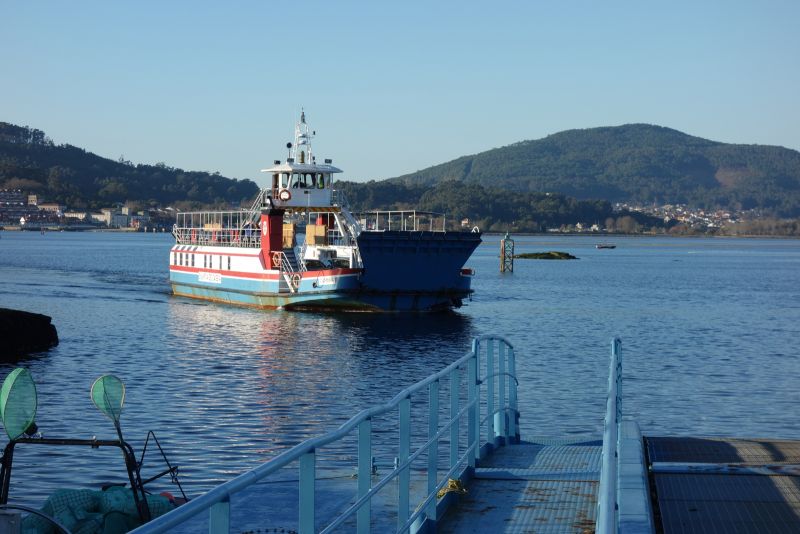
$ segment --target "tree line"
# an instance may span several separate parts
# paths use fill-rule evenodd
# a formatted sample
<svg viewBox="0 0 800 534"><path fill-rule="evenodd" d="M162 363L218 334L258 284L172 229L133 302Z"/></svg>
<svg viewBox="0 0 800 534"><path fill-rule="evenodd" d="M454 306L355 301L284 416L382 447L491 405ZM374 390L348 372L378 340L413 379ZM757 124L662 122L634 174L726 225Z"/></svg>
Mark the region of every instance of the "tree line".
<svg viewBox="0 0 800 534"><path fill-rule="evenodd" d="M117 161L101 157L69 144L56 145L40 130L0 122L0 188L19 189L32 193L37 193L48 200L61 203L75 209L97 209L118 203L134 202L146 207L171 205L187 207L237 205L252 199L258 193L258 187L253 181L231 179L216 173L188 171L161 163L154 165L133 164L122 157Z"/></svg>
<svg viewBox="0 0 800 534"><path fill-rule="evenodd" d="M615 212L608 200L580 200L557 193L517 192L499 189L488 189L478 184L466 183L450 180L431 187L383 181L362 183L338 181L336 187L344 191L352 209L358 211L374 209L387 210L413 209L443 213L456 224L467 218L470 226L477 226L485 231L542 232L549 229L578 224L588 227L595 225L606 228L609 224L623 232L666 227L662 219L637 212Z"/></svg>

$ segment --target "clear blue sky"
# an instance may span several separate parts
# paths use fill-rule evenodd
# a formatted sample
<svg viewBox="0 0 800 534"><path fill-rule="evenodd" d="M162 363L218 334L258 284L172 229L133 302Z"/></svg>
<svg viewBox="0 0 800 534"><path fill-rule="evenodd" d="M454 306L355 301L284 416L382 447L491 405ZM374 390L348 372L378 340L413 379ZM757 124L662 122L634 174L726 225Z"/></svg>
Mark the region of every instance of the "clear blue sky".
<svg viewBox="0 0 800 534"><path fill-rule="evenodd" d="M381 179L407 173L462 156L568 129L641 122L658 124L717 141L781 145L800 150L800 1L755 1L583 2L579 1L479 2L232 2L230 6L204 1L62 2L0 0L0 120L42 129L57 143L70 143L115 160L121 155L137 163L163 162L183 169L217 171L227 176L262 180L258 170L284 154L302 105L317 136L314 146L318 158L330 157L345 170L344 179Z"/></svg>

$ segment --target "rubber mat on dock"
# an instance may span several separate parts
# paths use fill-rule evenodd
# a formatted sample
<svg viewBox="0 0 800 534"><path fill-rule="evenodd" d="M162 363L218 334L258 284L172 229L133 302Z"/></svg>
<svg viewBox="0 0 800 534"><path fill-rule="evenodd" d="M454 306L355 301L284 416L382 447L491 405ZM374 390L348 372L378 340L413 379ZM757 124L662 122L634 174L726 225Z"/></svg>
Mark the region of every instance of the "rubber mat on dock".
<svg viewBox="0 0 800 534"><path fill-rule="evenodd" d="M800 532L800 477L780 472L753 473L757 469L767 466L791 467L800 463L800 441L704 438L659 438L647 437L646 442L654 484L661 524L665 533L709 533Z"/></svg>
<svg viewBox="0 0 800 534"><path fill-rule="evenodd" d="M800 464L800 441L782 440L747 439L703 438L679 437L648 437L647 441L649 457L651 462L714 463L733 463L756 464L760 465L785 463L792 464Z"/></svg>

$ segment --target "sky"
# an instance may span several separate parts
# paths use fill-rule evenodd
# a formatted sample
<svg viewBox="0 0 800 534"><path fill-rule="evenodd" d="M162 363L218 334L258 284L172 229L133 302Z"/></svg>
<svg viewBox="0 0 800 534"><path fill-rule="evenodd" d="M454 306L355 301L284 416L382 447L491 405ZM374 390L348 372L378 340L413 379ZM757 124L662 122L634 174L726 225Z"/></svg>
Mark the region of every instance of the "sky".
<svg viewBox="0 0 800 534"><path fill-rule="evenodd" d="M360 181L395 177L460 157L569 129L637 123L657 124L716 141L800 147L800 1L603 1L452 2L244 1L230 3L197 1L75 2L0 0L0 121L42 129L56 143L69 143L108 158L213 172L266 184L260 169L285 156L302 107L316 136L313 147L318 160L331 157L346 179Z"/></svg>

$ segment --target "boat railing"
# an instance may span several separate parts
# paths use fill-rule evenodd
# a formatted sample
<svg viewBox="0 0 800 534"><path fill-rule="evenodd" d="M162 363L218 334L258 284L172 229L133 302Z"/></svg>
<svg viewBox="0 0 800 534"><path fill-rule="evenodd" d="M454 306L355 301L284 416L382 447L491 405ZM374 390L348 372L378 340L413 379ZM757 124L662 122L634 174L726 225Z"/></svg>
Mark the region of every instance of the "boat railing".
<svg viewBox="0 0 800 534"><path fill-rule="evenodd" d="M253 220L257 221L259 219L262 206L266 205L266 198L270 195L270 190L264 189L260 189L258 194L254 200L249 211L252 214Z"/></svg>
<svg viewBox="0 0 800 534"><path fill-rule="evenodd" d="M298 290L302 276L301 274L305 269L305 264L298 259L297 262L298 266L296 270L284 252L280 251L272 251L272 264L277 267L289 288L289 289L293 294Z"/></svg>
<svg viewBox="0 0 800 534"><path fill-rule="evenodd" d="M342 190L332 189L331 192L331 205L335 206L349 210L349 205L345 194Z"/></svg>
<svg viewBox="0 0 800 534"><path fill-rule="evenodd" d="M413 210L407 211L388 211L374 210L376 211L358 212L353 215L360 221L362 228L368 231L419 231L446 232L446 215L439 213Z"/></svg>
<svg viewBox="0 0 800 534"><path fill-rule="evenodd" d="M370 531L372 500L382 488L394 480L397 532L416 532L433 524L453 499L451 492L439 497L440 490L456 481L464 483L472 477L478 461L502 443L519 442L514 347L502 336L486 335L474 338L471 351L442 370L403 390L387 403L363 410L337 429L322 436L307 440L280 454L272 460L225 483L169 513L135 529L136 534L165 532L204 512L208 513L209 533L229 532L231 525L230 511L238 493L290 465L296 465L299 473L298 512L298 532L302 534L314 532L316 527L315 484L317 477L317 457L323 448L346 440L356 432L357 472L355 495L348 507L324 526L321 532L329 532L342 527L355 516L356 530L361 533ZM397 418L392 426L399 436L394 470L373 483L373 421L386 415ZM416 507L410 506L411 478L414 461L424 461L427 478L427 493ZM412 422L427 421L427 441L415 450L411 450ZM448 443L447 470L439 470L441 441ZM449 395L449 415L440 423L440 401L442 396L446 407ZM387 432L381 423L381 435Z"/></svg>
<svg viewBox="0 0 800 534"><path fill-rule="evenodd" d="M216 246L260 248L260 233L257 227L250 229L227 228L215 229L191 227L181 227L175 226L173 229L173 234L176 240L176 244L183 245Z"/></svg>
<svg viewBox="0 0 800 534"><path fill-rule="evenodd" d="M602 459L600 482L598 496L598 510L595 530L599 533L608 534L617 533L619 504L618 493L618 486L619 448L622 411L622 376L621 343L620 338L614 338L612 342L608 384L607 408L604 420L604 429L601 459Z"/></svg>
<svg viewBox="0 0 800 534"><path fill-rule="evenodd" d="M236 211L204 212L183 212L177 214L176 221L173 232L177 244L183 245L225 246L246 247L260 247L260 235L258 223L253 221L251 212L244 210Z"/></svg>

